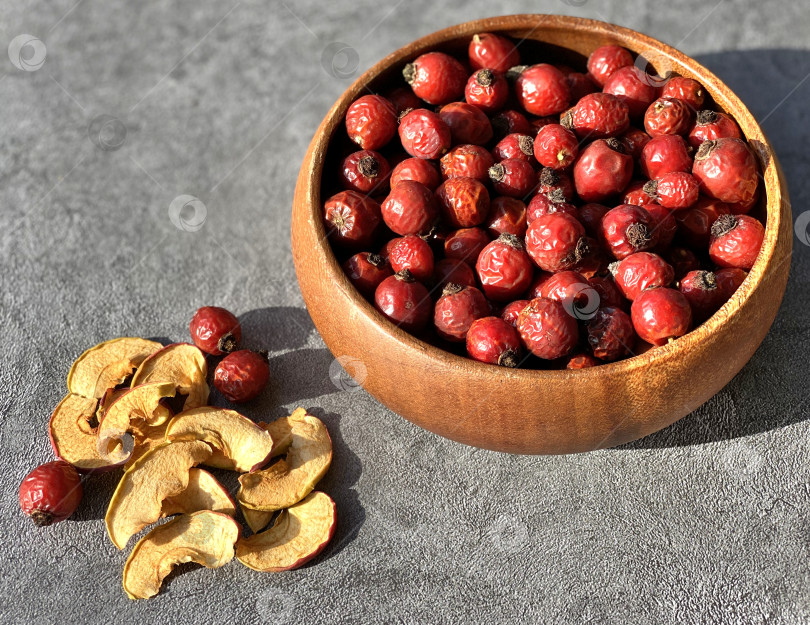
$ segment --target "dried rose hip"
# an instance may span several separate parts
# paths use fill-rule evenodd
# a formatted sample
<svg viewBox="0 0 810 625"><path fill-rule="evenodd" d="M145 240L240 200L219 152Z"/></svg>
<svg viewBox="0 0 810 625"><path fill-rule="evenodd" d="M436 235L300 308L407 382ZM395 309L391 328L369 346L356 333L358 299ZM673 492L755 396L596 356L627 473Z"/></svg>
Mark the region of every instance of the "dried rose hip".
<svg viewBox="0 0 810 625"><path fill-rule="evenodd" d="M626 153L630 154L634 160L641 160L643 149L651 141L651 137L646 133L640 129L631 127L622 134L620 139L625 149Z"/></svg>
<svg viewBox="0 0 810 625"><path fill-rule="evenodd" d="M531 164L524 160L514 159L507 159L493 165L489 170L489 176L495 190L499 194L514 197L525 197L538 185L537 175Z"/></svg>
<svg viewBox="0 0 810 625"><path fill-rule="evenodd" d="M385 192L391 171L388 161L379 153L369 150L362 150L348 155L342 162L340 172L340 183L346 189L366 194Z"/></svg>
<svg viewBox="0 0 810 625"><path fill-rule="evenodd" d="M469 328L475 320L487 316L489 312L489 305L484 296L477 288L450 283L446 285L434 308L434 324L438 333L442 338L454 342L461 342L465 341Z"/></svg>
<svg viewBox="0 0 810 625"><path fill-rule="evenodd" d="M420 237L415 235L408 235L397 240L390 250L389 261L394 272L398 273L404 270L408 270L413 278L424 283L432 277L434 270L434 262L433 253L428 243Z"/></svg>
<svg viewBox="0 0 810 625"><path fill-rule="evenodd" d="M248 401L258 396L269 382L270 372L266 353L259 353L249 350L240 350L231 353L222 360L217 366L214 373L214 385L218 391L230 401L236 403Z"/></svg>
<svg viewBox="0 0 810 625"><path fill-rule="evenodd" d="M639 117L643 116L648 107L657 97L657 89L652 85L644 73L634 65L628 65L620 68L613 73L605 84L603 91L617 97L627 105L631 117Z"/></svg>
<svg viewBox="0 0 810 625"><path fill-rule="evenodd" d="M464 67L458 60L442 52L428 52L418 57L403 68L403 76L418 97L430 104L437 105L445 104L458 99L463 95L467 77Z"/></svg>
<svg viewBox="0 0 810 625"><path fill-rule="evenodd" d="M702 143L696 154L692 173L699 182L701 191L709 196L730 204L751 202L756 197L758 182L758 169L755 157L745 142L735 138L723 138Z"/></svg>
<svg viewBox="0 0 810 625"><path fill-rule="evenodd" d="M575 313L579 308L589 305L590 286L585 277L575 271L566 270L555 273L541 283L537 296L558 301L564 305L569 313Z"/></svg>
<svg viewBox="0 0 810 625"><path fill-rule="evenodd" d="M428 159L438 158L448 150L452 144L451 131L445 122L435 113L426 109L414 109L403 116L399 125L399 137L405 150L413 157Z"/></svg>
<svg viewBox="0 0 810 625"><path fill-rule="evenodd" d="M387 144L397 132L397 114L391 102L382 96L376 95L368 95L358 98L347 110L345 123L349 138L365 150L378 150Z"/></svg>
<svg viewBox="0 0 810 625"><path fill-rule="evenodd" d="M667 287L674 281L674 269L657 254L646 252L639 252L630 255L621 260L615 267L611 266L614 271L614 282L620 293L628 300L635 300L643 290L653 287Z"/></svg>
<svg viewBox="0 0 810 625"><path fill-rule="evenodd" d="M401 236L427 233L438 218L438 206L433 193L425 186L418 182L407 180L395 185L381 206L381 210L383 221L392 231Z"/></svg>
<svg viewBox="0 0 810 625"><path fill-rule="evenodd" d="M521 200L506 196L499 196L491 200L489 217L484 225L492 237L496 238L502 234L510 234L523 238L526 232L527 226L527 207Z"/></svg>
<svg viewBox="0 0 810 625"><path fill-rule="evenodd" d="M620 192L626 188L632 176L633 168L633 162L631 157L624 153L624 148L618 139L598 139L587 146L582 152L579 158L574 165L574 183L577 193L584 202L598 202Z"/></svg>
<svg viewBox="0 0 810 625"><path fill-rule="evenodd" d="M473 322L468 331L466 338L466 344L468 355L475 360L491 364L509 367L515 367L519 364L522 351L522 346L519 334L513 326L500 318L491 316L479 319Z"/></svg>
<svg viewBox="0 0 810 625"><path fill-rule="evenodd" d="M499 139L513 133L522 134L531 134L533 130L531 125L523 114L517 111L511 110L505 110L494 116L491 121L495 137Z"/></svg>
<svg viewBox="0 0 810 625"><path fill-rule="evenodd" d="M720 215L729 214L728 205L712 198L700 197L694 205L687 210L675 212L675 217L678 227L679 239L688 245L698 249L706 249L710 242L712 226Z"/></svg>
<svg viewBox="0 0 810 625"><path fill-rule="evenodd" d="M565 201L570 202L575 198L575 193L574 184L570 176L564 172L545 167L540 170L538 178L539 182L537 193L541 193L549 195L558 190L562 191L562 196Z"/></svg>
<svg viewBox="0 0 810 625"><path fill-rule="evenodd" d="M636 339L636 335L631 318L627 313L617 307L605 307L598 310L588 323L587 328L587 341L595 357L608 362L617 360L631 354Z"/></svg>
<svg viewBox="0 0 810 625"><path fill-rule="evenodd" d="M623 193L622 203L640 206L644 206L655 201L655 197L644 190L645 185L650 181L640 181L632 181L626 188Z"/></svg>
<svg viewBox="0 0 810 625"><path fill-rule="evenodd" d="M61 521L71 516L79 506L83 492L80 475L71 464L62 460L44 463L32 471L23 479L19 489L19 502L22 510L38 527L45 527Z"/></svg>
<svg viewBox="0 0 810 625"><path fill-rule="evenodd" d="M679 337L687 333L691 324L691 309L687 300L679 291L671 288L659 287L643 291L634 301L631 308L631 317L635 331L641 339L654 345L664 345L669 339Z"/></svg>
<svg viewBox="0 0 810 625"><path fill-rule="evenodd" d="M486 220L489 210L489 194L486 188L480 181L466 177L455 177L447 180L440 185L436 192L443 214L447 223L456 228L464 228L480 225Z"/></svg>
<svg viewBox="0 0 810 625"><path fill-rule="evenodd" d="M570 90L566 78L558 69L551 65L544 63L528 67L521 72L517 78L515 86L518 99L525 110L533 115L542 116L554 115L565 110L570 103Z"/></svg>
<svg viewBox="0 0 810 625"><path fill-rule="evenodd" d="M558 212L541 216L530 223L526 236L526 250L538 267L546 271L554 272L570 268L577 264L582 258L582 240L586 234L584 228L578 220L565 213Z"/></svg>
<svg viewBox="0 0 810 625"><path fill-rule="evenodd" d="M433 192L438 187L442 180L441 176L434 163L424 159L411 157L403 160L394 167L391 173L390 180L390 185L392 189L400 182L410 180L421 183Z"/></svg>
<svg viewBox="0 0 810 625"><path fill-rule="evenodd" d="M324 214L329 236L335 243L348 248L369 247L373 241L381 221L381 209L379 204L369 197L353 191L344 191L330 197L324 204Z"/></svg>
<svg viewBox="0 0 810 625"><path fill-rule="evenodd" d="M407 269L385 279L378 287L375 293L375 304L378 310L390 321L408 332L417 333L424 329L433 314L433 307L429 293L425 286L415 280Z"/></svg>
<svg viewBox="0 0 810 625"><path fill-rule="evenodd" d="M501 109L505 105L509 95L509 86L504 77L491 69L486 68L478 70L469 77L465 89L465 99L468 103L477 107L485 113L491 114Z"/></svg>
<svg viewBox="0 0 810 625"><path fill-rule="evenodd" d="M481 146L467 144L454 147L440 159L441 174L444 179L459 177L468 177L484 182L489 182L489 169L494 163L493 157L487 149Z"/></svg>
<svg viewBox="0 0 810 625"><path fill-rule="evenodd" d="M709 318L721 307L726 300L725 294L718 286L715 274L711 271L699 270L690 272L680 280L679 289L687 300L691 308L693 319L699 323Z"/></svg>
<svg viewBox="0 0 810 625"><path fill-rule="evenodd" d="M550 193L538 193L533 196L528 205L526 215L528 224L540 217L551 213L560 212L566 213L575 218L579 218L579 210L572 204L566 202L560 189Z"/></svg>
<svg viewBox="0 0 810 625"><path fill-rule="evenodd" d="M512 300L524 293L532 282L534 267L520 240L515 235L505 234L490 243L481 251L476 263L476 271L484 292L490 300L501 302Z"/></svg>
<svg viewBox="0 0 810 625"><path fill-rule="evenodd" d="M715 271L715 277L718 288L723 294L722 298L724 302L730 298L739 287L748 275L747 271L737 268L723 268Z"/></svg>
<svg viewBox="0 0 810 625"><path fill-rule="evenodd" d="M509 68L520 64L520 55L515 45L508 38L489 33L480 33L473 36L468 48L469 63L474 70L488 68L504 74Z"/></svg>
<svg viewBox="0 0 810 625"><path fill-rule="evenodd" d="M705 141L723 138L733 138L742 139L742 135L738 126L734 120L726 114L709 110L702 110L697 113L695 124L689 132L688 137L689 144L695 148L697 148Z"/></svg>
<svg viewBox="0 0 810 625"><path fill-rule="evenodd" d="M721 215L712 226L709 253L711 260L721 267L733 267L750 271L759 253L765 233L765 229L759 221L747 215Z"/></svg>
<svg viewBox="0 0 810 625"><path fill-rule="evenodd" d="M532 137L526 134L512 133L500 140L492 150L492 156L497 162L509 159L516 159L525 161L532 164L536 164L534 157L534 141Z"/></svg>
<svg viewBox="0 0 810 625"><path fill-rule="evenodd" d="M390 276L393 272L390 266L380 255L367 252L361 252L351 257L344 263L343 268L347 276L354 286L363 294L369 296L373 294L377 287L386 277Z"/></svg>
<svg viewBox="0 0 810 625"><path fill-rule="evenodd" d="M475 227L463 228L450 233L447 237L444 244L444 252L446 257L461 260L474 267L478 257L481 252L491 241L486 231L481 228Z"/></svg>
<svg viewBox="0 0 810 625"><path fill-rule="evenodd" d="M534 298L521 312L518 319L517 329L524 344L529 351L536 356L543 359L551 360L565 356L573 351L579 339L577 320L567 312L561 303L547 298Z"/></svg>
<svg viewBox="0 0 810 625"><path fill-rule="evenodd" d="M449 283L454 283L463 286L476 286L476 279L475 274L470 265L465 262L458 259L446 258L439 261L435 264L434 275L435 284L437 288L442 289Z"/></svg>
<svg viewBox="0 0 810 625"><path fill-rule="evenodd" d="M454 143L473 144L480 145L489 142L493 135L492 126L487 116L481 109L465 102L452 102L439 109L439 116L450 129L452 141Z"/></svg>
<svg viewBox="0 0 810 625"><path fill-rule="evenodd" d="M562 117L561 124L581 138L604 138L618 136L629 128L629 110L627 104L615 96L607 93L593 93L583 97Z"/></svg>
<svg viewBox="0 0 810 625"><path fill-rule="evenodd" d="M705 93L701 84L696 80L689 78L677 76L672 76L666 83L661 90L661 97L679 99L692 109L697 112L703 104L705 97Z"/></svg>
<svg viewBox="0 0 810 625"><path fill-rule="evenodd" d="M501 312L501 318L514 327L516 327L518 318L520 313L531 301L526 299L522 299L520 300L516 300L506 305Z"/></svg>
<svg viewBox="0 0 810 625"><path fill-rule="evenodd" d="M654 229L657 242L654 251L661 252L669 248L677 232L678 228L675 216L676 212L655 203L650 203L643 206L654 222Z"/></svg>
<svg viewBox="0 0 810 625"><path fill-rule="evenodd" d="M655 179L667 173L674 172L688 172L692 170L693 161L686 143L680 135L660 135L651 139L643 148L640 163L641 169L645 176L651 179Z"/></svg>
<svg viewBox="0 0 810 625"><path fill-rule="evenodd" d="M606 213L602 219L600 235L606 247L614 257L620 260L636 252L649 250L655 247L657 243L655 224L647 211L641 207L630 205L619 205Z"/></svg>
<svg viewBox="0 0 810 625"><path fill-rule="evenodd" d="M606 307L611 306L625 309L628 304L627 300L622 296L613 280L607 276L596 275L588 278L588 285L595 291L599 298L599 307Z"/></svg>
<svg viewBox="0 0 810 625"><path fill-rule="evenodd" d="M652 137L669 134L684 135L688 132L692 124L692 112L688 106L680 100L673 98L662 98L656 100L650 105L644 115L644 124L646 132Z"/></svg>
<svg viewBox="0 0 810 625"><path fill-rule="evenodd" d="M540 129L533 143L534 156L541 165L553 169L564 169L573 164L579 154L579 142L576 135L559 124L549 124Z"/></svg>
<svg viewBox="0 0 810 625"><path fill-rule="evenodd" d="M229 353L235 349L241 339L241 326L237 318L224 308L212 306L206 306L198 309L192 318L189 328L193 343L205 353L217 356Z"/></svg>
<svg viewBox="0 0 810 625"><path fill-rule="evenodd" d="M619 69L626 66L633 65L633 59L629 51L622 47L614 45L604 45L594 50L589 57L587 63L587 68L589 73L592 78L600 87L604 87L612 75Z"/></svg>
<svg viewBox="0 0 810 625"><path fill-rule="evenodd" d="M699 186L697 180L690 174L683 172L669 172L654 180L648 181L643 188L649 195L663 207L673 210L689 208L697 202L699 194Z"/></svg>

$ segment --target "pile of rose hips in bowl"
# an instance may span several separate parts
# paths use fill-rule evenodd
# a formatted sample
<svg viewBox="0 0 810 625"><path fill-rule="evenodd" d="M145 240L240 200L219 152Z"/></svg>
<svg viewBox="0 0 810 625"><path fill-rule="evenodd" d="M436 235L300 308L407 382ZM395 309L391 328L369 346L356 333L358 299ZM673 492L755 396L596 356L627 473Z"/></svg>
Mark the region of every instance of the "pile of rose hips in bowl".
<svg viewBox="0 0 810 625"><path fill-rule="evenodd" d="M325 199L323 213L329 239L350 281L389 321L426 340L484 362L508 366L584 368L621 359L682 336L714 314L745 279L761 248L765 227L749 212L761 213L758 163L734 119L712 106L701 83L687 77L653 78L637 67L629 50L611 44L596 49L587 60L587 73L545 62L528 66L512 40L486 32L473 37L464 61L439 51L424 53L402 69L405 83L382 95L363 95L349 106L344 124L353 148L343 151L337 177L342 190Z"/></svg>

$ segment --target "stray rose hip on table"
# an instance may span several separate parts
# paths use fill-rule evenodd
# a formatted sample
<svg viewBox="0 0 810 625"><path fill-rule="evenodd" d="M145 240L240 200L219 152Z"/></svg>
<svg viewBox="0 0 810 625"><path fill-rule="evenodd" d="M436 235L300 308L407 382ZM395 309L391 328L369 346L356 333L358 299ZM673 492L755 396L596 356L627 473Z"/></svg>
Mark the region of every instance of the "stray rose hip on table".
<svg viewBox="0 0 810 625"><path fill-rule="evenodd" d="M348 108L345 130L355 147L341 154L336 189L324 202L324 217L329 237L351 283L393 323L429 342L480 361L503 366L578 369L622 359L682 336L714 314L741 284L757 258L764 236L759 163L733 118L716 109L701 83L693 79L674 75L662 83L637 67L632 53L621 47L609 44L595 49L580 72L551 58L528 58L510 38L480 32L470 40L466 59L431 50L402 67L403 82L381 95L363 95Z"/></svg>

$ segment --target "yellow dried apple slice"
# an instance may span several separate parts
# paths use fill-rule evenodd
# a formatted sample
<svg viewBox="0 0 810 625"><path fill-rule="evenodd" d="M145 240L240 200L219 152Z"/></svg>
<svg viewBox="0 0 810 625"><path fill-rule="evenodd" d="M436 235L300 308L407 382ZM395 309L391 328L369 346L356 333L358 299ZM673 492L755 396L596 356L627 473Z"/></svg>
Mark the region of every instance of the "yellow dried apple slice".
<svg viewBox="0 0 810 625"><path fill-rule="evenodd" d="M130 453L124 449L123 440L124 434L145 426L157 426L168 421L171 416L171 411L159 402L164 398L173 397L177 391L173 383L148 383L133 388L119 397L105 412L100 421L97 434L99 453L102 457L108 457L113 464L128 461Z"/></svg>
<svg viewBox="0 0 810 625"><path fill-rule="evenodd" d="M166 443L149 451L124 473L110 501L105 518L108 533L114 545L119 549L123 549L130 537L160 518L163 502L166 498L176 496L189 486L189 469L207 460L211 453L211 448L203 441L187 441L189 442Z"/></svg>
<svg viewBox="0 0 810 625"><path fill-rule="evenodd" d="M280 572L298 568L319 554L333 536L336 523L336 509L333 500L323 492L315 491L300 502L281 512L273 526L267 530L236 542L236 557L241 563L250 568L262 572Z"/></svg>
<svg viewBox="0 0 810 625"><path fill-rule="evenodd" d="M79 471L84 472L108 470L120 465L114 462L108 457L101 457L97 443L97 412L98 400L69 393L56 407L49 422L49 435L52 446L57 457L70 463Z"/></svg>
<svg viewBox="0 0 810 625"><path fill-rule="evenodd" d="M269 459L274 444L271 435L252 421L234 410L212 407L203 407L180 412L170 421L165 438L172 441L185 440L202 440L215 447L214 453L206 464L220 468L245 472L254 471L262 467Z"/></svg>
<svg viewBox="0 0 810 625"><path fill-rule="evenodd" d="M253 533L258 533L266 527L272 518L276 511L271 511L253 510L240 504L240 509L247 524Z"/></svg>
<svg viewBox="0 0 810 625"><path fill-rule="evenodd" d="M133 449L124 467L127 468L131 467L135 462L152 449L165 443L165 436L169 421L157 425L137 424L132 428L132 432L134 440Z"/></svg>
<svg viewBox="0 0 810 625"><path fill-rule="evenodd" d="M257 425L268 432L273 440L273 448L271 452L271 458L281 455L286 454L289 447L292 441L292 432L291 417L281 417L270 423L260 422Z"/></svg>
<svg viewBox="0 0 810 625"><path fill-rule="evenodd" d="M189 472L189 479L188 486L180 493L163 501L161 516L169 516L177 514L191 514L198 511L208 510L234 516L236 512L235 504L229 494L210 472L197 468L191 468Z"/></svg>
<svg viewBox="0 0 810 625"><path fill-rule="evenodd" d="M288 419L291 428L292 440L287 451L286 458L278 461L266 469L240 476L240 488L237 498L242 506L256 510L272 511L286 508L300 501L309 494L326 472L331 462L332 454L332 444L326 427L319 419L309 414L302 408L298 408Z"/></svg>
<svg viewBox="0 0 810 625"><path fill-rule="evenodd" d="M158 594L163 581L175 565L192 561L208 568L218 568L233 560L234 545L238 539L240 531L239 525L229 516L211 511L200 511L192 514L182 515L152 530L136 544L124 567L123 588L131 599L148 598Z"/></svg>
<svg viewBox="0 0 810 625"><path fill-rule="evenodd" d="M183 408L187 410L206 405L208 400L209 388L206 382L207 372L207 364L204 354L196 346L185 343L175 343L167 346L147 358L138 368L132 380L131 387L152 382L170 382L176 385L178 393L187 396Z"/></svg>
<svg viewBox="0 0 810 625"><path fill-rule="evenodd" d="M123 337L104 342L93 347L82 353L72 366L67 377L67 385L70 392L86 397L99 399L103 397L107 390L120 384L148 357L162 348L160 343L139 338Z"/></svg>

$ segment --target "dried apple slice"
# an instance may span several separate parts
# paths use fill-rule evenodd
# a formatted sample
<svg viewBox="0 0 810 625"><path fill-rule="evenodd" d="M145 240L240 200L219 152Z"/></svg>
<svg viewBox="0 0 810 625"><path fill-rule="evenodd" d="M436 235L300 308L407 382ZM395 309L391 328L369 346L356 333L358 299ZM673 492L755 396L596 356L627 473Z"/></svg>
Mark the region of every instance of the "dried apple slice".
<svg viewBox="0 0 810 625"><path fill-rule="evenodd" d="M138 424L132 428L134 443L132 451L124 467L127 468L131 467L135 462L152 449L165 443L165 436L169 421L167 421L159 425Z"/></svg>
<svg viewBox="0 0 810 625"><path fill-rule="evenodd" d="M292 432L291 417L281 417L270 423L260 422L256 425L269 432L274 443L270 458L286 454L289 447L292 441Z"/></svg>
<svg viewBox="0 0 810 625"><path fill-rule="evenodd" d="M167 346L145 359L135 373L131 382L132 387L151 382L170 382L176 385L178 393L187 396L183 409L187 410L206 405L208 400L209 388L206 382L207 372L207 365L205 357L201 350L193 345L185 343L175 343Z"/></svg>
<svg viewBox="0 0 810 625"><path fill-rule="evenodd" d="M157 382L140 385L133 388L119 397L105 412L100 421L97 434L97 443L100 456L109 458L111 463L127 462L131 452L125 452L122 439L125 433L136 431L139 427L157 426L168 421L171 416L171 411L160 403L163 398L172 397L177 393L175 385L168 382L161 383Z"/></svg>
<svg viewBox="0 0 810 625"><path fill-rule="evenodd" d="M203 441L187 441L189 442L166 443L149 451L124 473L110 501L105 518L108 533L114 545L119 549L123 549L130 537L160 518L163 502L166 498L176 496L189 486L189 469L209 459L212 449Z"/></svg>
<svg viewBox="0 0 810 625"><path fill-rule="evenodd" d="M262 467L269 459L274 444L271 435L252 421L234 410L212 407L202 407L178 413L170 422L166 432L166 439L171 441L186 440L203 440L216 448L206 464L220 468L243 472L254 471Z"/></svg>
<svg viewBox="0 0 810 625"><path fill-rule="evenodd" d="M292 439L285 458L278 461L266 469L240 476L240 488L237 498L242 506L256 510L272 511L286 508L300 501L309 494L328 469L332 456L332 444L326 427L319 419L309 414L302 408L298 408L288 419L291 429Z"/></svg>
<svg viewBox="0 0 810 625"><path fill-rule="evenodd" d="M241 563L250 568L262 572L278 572L290 570L300 567L320 553L333 536L336 524L336 509L333 500L323 492L315 491L300 502L281 512L273 526L267 530L236 542L236 557Z"/></svg>
<svg viewBox="0 0 810 625"><path fill-rule="evenodd" d="M56 407L49 422L49 436L52 447L57 457L70 463L80 472L105 471L120 465L120 463L113 463L109 457L101 457L97 443L97 412L98 400L70 393Z"/></svg>
<svg viewBox="0 0 810 625"><path fill-rule="evenodd" d="M192 561L208 568L218 568L233 560L234 546L240 535L239 525L229 516L211 511L199 511L189 515L184 514L152 530L136 544L124 567L123 588L131 599L148 598L158 594L163 581L175 565Z"/></svg>
<svg viewBox="0 0 810 625"><path fill-rule="evenodd" d="M162 348L160 343L139 338L123 337L101 343L83 352L71 367L67 379L67 385L70 392L84 397L100 399L110 389L120 384L147 358Z"/></svg>
<svg viewBox="0 0 810 625"><path fill-rule="evenodd" d="M207 510L235 516L236 510L233 500L225 489L212 474L202 469L192 467L189 471L189 479L188 486L180 493L163 501L161 516L169 516L177 514L191 514L198 511Z"/></svg>
<svg viewBox="0 0 810 625"><path fill-rule="evenodd" d="M253 510L240 504L240 509L247 524L253 533L258 533L266 527L272 518L276 511L271 511Z"/></svg>

